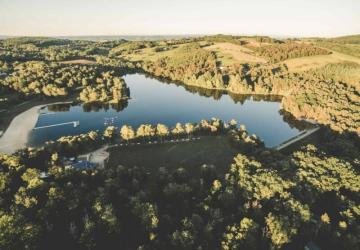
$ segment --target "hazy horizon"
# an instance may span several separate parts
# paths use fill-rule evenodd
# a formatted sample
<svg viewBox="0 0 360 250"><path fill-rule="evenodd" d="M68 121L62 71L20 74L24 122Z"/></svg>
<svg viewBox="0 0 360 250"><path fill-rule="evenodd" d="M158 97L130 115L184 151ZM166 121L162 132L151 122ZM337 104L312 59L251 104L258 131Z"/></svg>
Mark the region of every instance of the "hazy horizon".
<svg viewBox="0 0 360 250"><path fill-rule="evenodd" d="M172 39L170 38L175 37L179 38L190 37L199 37L206 36L219 35L246 36L266 36L280 39L293 38L332 38L359 35L358 33L341 34L333 36L297 36L283 35L261 34L238 34L230 33L232 34L226 33L209 33L207 34L150 34L123 34L115 35L117 34L103 35L90 34L88 35L12 35L0 34L0 39L14 38L27 37L32 37L36 38L37 37L65 39L88 38L120 38L124 37L125 38L130 37L137 38L135 37L142 38L151 38L155 37L167 39L166 38Z"/></svg>
<svg viewBox="0 0 360 250"><path fill-rule="evenodd" d="M141 0L135 3L129 0L116 1L84 0L71 1L67 0L34 0L30 1L18 0L0 0L0 36L39 36L62 37L97 36L174 36L219 34L246 35L267 35L275 37L330 37L356 34L360 34L360 1L350 0L321 0L315 1L305 0L301 2L293 0L275 0L271 1L263 0L255 0L251 2L230 0L225 1L213 0L200 0L195 2L188 0L173 2L162 0L149 1Z"/></svg>

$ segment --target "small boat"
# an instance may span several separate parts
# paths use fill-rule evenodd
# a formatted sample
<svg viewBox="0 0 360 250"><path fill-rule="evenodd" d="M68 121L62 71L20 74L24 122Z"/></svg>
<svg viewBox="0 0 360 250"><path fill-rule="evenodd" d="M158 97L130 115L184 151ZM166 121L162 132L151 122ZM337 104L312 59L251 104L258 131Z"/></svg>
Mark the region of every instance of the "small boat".
<svg viewBox="0 0 360 250"><path fill-rule="evenodd" d="M79 121L75 121L74 124L74 128L80 125L80 122Z"/></svg>

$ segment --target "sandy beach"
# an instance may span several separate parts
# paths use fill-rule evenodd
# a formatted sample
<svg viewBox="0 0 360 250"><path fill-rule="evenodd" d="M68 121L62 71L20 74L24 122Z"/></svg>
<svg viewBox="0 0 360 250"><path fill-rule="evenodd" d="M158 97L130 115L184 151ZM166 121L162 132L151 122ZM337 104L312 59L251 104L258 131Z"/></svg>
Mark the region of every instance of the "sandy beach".
<svg viewBox="0 0 360 250"><path fill-rule="evenodd" d="M56 103L51 103L38 105L31 108L21 113L14 118L4 133L0 138L0 153L12 154L17 150L26 147L28 139L29 134L36 124L39 116L39 111L41 108L51 104L72 103L70 102L54 102Z"/></svg>
<svg viewBox="0 0 360 250"><path fill-rule="evenodd" d="M0 152L8 154L12 154L17 150L26 146L29 134L36 124L38 119L39 113L39 109L45 105L39 105L31 108L15 117L11 122L8 128L0 138Z"/></svg>

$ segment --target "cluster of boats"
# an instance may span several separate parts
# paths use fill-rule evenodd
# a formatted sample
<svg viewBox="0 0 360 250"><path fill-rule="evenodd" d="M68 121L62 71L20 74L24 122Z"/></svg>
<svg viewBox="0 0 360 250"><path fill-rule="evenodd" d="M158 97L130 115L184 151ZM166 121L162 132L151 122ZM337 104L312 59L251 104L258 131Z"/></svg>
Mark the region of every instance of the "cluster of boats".
<svg viewBox="0 0 360 250"><path fill-rule="evenodd" d="M105 117L104 120L104 126L110 126L114 125L115 121L118 117L119 116L115 116L113 117Z"/></svg>

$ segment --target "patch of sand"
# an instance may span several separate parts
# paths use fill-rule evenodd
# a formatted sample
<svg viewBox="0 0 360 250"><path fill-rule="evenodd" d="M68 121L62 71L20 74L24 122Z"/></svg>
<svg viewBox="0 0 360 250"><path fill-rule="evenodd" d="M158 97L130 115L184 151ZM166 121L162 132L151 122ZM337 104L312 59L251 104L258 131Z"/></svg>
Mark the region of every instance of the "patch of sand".
<svg viewBox="0 0 360 250"><path fill-rule="evenodd" d="M8 154L12 154L17 150L26 146L28 139L29 134L36 124L38 119L39 113L40 108L45 105L39 105L31 108L15 117L11 122L9 126L5 132L0 138L0 152Z"/></svg>
<svg viewBox="0 0 360 250"><path fill-rule="evenodd" d="M56 103L51 103L39 105L33 107L21 113L14 118L6 130L0 138L0 153L12 154L17 150L26 147L28 141L28 137L30 133L35 126L38 120L39 114L39 110L43 107L53 104L59 104L72 103L70 102L54 102Z"/></svg>
<svg viewBox="0 0 360 250"><path fill-rule="evenodd" d="M238 45L230 43L217 43L215 44L204 48L211 51L218 51L222 53L231 55L232 58L238 62L251 63L266 63L266 59L253 55L251 50L245 47Z"/></svg>

